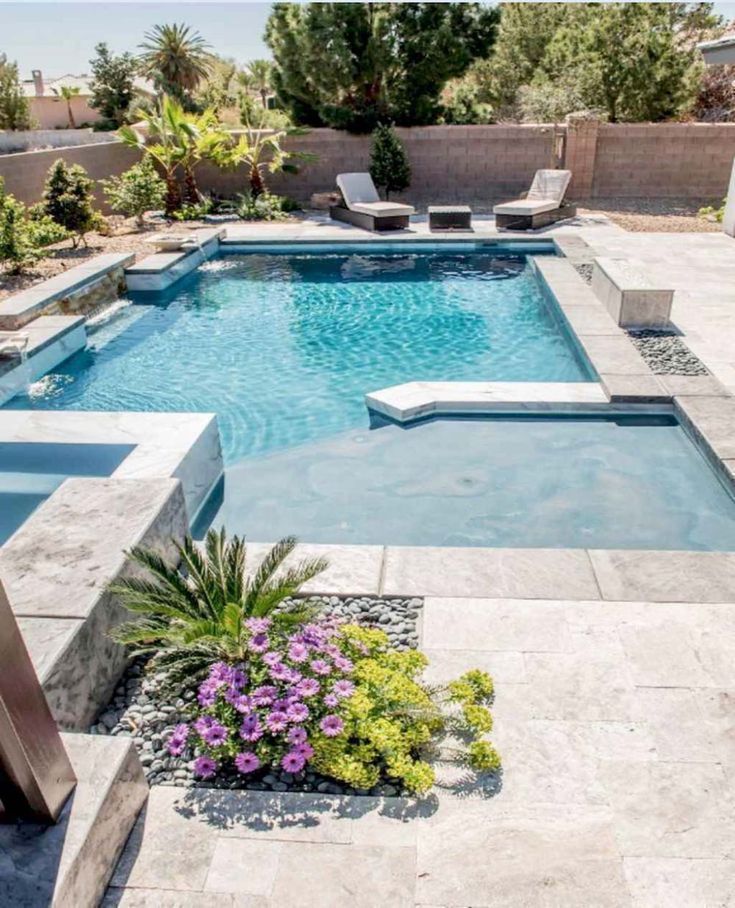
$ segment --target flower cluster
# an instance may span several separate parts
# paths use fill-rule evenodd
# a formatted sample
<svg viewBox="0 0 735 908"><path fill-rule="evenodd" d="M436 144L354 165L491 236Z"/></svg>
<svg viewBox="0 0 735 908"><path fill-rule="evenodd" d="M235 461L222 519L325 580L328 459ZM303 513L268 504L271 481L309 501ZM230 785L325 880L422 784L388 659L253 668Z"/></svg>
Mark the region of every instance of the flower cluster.
<svg viewBox="0 0 735 908"><path fill-rule="evenodd" d="M359 789L370 789L382 779L400 780L411 792L426 792L434 782L433 768L418 755L438 735L460 725L470 740L465 757L475 769L497 771L501 763L491 744L480 737L492 728L492 718L485 704L492 698L492 679L482 671L469 672L440 692L428 689L419 679L428 661L419 651L395 651L382 631L327 620L305 624L288 636L277 635L268 618L251 618L245 623L249 633L246 663L237 666L216 662L197 691L197 710L190 724L177 725L168 741L169 752L179 756L189 747L197 752L193 770L202 779L212 778L224 764L245 775L277 767L296 775L307 766Z"/></svg>

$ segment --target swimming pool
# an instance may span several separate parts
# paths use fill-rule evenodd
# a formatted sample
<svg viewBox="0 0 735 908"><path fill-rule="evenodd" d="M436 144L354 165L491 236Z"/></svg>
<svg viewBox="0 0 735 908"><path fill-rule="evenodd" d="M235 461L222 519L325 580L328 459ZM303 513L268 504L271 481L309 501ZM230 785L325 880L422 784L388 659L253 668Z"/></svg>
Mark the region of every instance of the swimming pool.
<svg viewBox="0 0 735 908"><path fill-rule="evenodd" d="M59 486L69 476L109 476L133 449L134 445L2 442L0 446L0 546L4 543Z"/></svg>
<svg viewBox="0 0 735 908"><path fill-rule="evenodd" d="M553 302L544 296L524 246L485 246L464 243L445 248L434 245L331 247L261 247L252 253L224 256L206 264L166 294L142 294L93 335L87 348L9 403L9 407L78 410L212 411L217 412L226 463L293 447L368 425L364 393L410 380L481 380L583 382L595 377ZM530 254L553 252L550 243L527 247Z"/></svg>

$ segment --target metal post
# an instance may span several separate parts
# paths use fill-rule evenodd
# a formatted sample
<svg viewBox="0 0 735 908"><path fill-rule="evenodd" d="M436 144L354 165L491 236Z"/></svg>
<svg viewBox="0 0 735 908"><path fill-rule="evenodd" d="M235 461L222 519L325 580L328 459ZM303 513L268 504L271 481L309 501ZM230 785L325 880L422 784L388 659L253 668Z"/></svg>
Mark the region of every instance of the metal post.
<svg viewBox="0 0 735 908"><path fill-rule="evenodd" d="M22 818L56 822L65 802L76 784L75 776L11 608L3 586L0 581L0 821Z"/></svg>

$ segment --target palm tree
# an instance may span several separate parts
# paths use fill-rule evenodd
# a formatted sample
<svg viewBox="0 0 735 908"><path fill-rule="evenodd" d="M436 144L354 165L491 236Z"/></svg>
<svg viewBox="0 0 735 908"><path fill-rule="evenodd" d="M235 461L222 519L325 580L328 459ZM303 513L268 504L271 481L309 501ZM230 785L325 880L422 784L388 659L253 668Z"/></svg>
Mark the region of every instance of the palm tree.
<svg viewBox="0 0 735 908"><path fill-rule="evenodd" d="M57 96L55 100L59 101L64 100L67 106L68 128L75 129L76 125L73 114L71 103L73 98L80 95L80 88L71 86L62 85L60 88L52 88L53 92Z"/></svg>
<svg viewBox="0 0 735 908"><path fill-rule="evenodd" d="M167 671L171 680L194 677L218 660L234 664L246 661L249 632L244 622L250 617L272 617L275 633L286 632L295 625L308 619L311 613L308 607L284 605L284 601L295 595L302 585L325 569L327 563L321 559L304 561L292 568L283 568L284 561L294 550L297 541L291 537L283 539L272 548L250 578L246 573L246 549L244 540L235 536L228 542L224 531L207 533L203 553L188 535L182 544L175 543L181 565L168 563L152 550L134 548L130 556L149 573L149 579L129 578L114 583L109 591L120 595L129 610L141 615L142 619L117 626L112 635L118 642L131 646L135 654L152 654L154 667Z"/></svg>
<svg viewBox="0 0 735 908"><path fill-rule="evenodd" d="M272 64L266 60L253 60L248 65L248 70L251 77L251 82L252 86L260 95L263 108L267 110L268 102L268 98L271 88Z"/></svg>
<svg viewBox="0 0 735 908"><path fill-rule="evenodd" d="M141 73L153 79L164 93L173 94L182 99L196 90L202 80L206 79L212 69L213 61L212 55L208 51L209 45L200 34L184 24L175 23L171 25L156 25L150 32L146 33L144 42L139 45L143 52L139 58Z"/></svg>

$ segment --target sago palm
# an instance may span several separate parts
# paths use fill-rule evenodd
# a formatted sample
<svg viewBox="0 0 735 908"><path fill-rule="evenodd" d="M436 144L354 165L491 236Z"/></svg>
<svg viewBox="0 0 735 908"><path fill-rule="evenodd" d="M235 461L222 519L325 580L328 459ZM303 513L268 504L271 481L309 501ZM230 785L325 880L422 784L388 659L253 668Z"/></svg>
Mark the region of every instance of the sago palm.
<svg viewBox="0 0 735 908"><path fill-rule="evenodd" d="M148 578L126 578L111 585L110 591L121 596L124 605L142 618L118 626L112 633L113 639L132 648L134 654L152 654L154 667L165 670L172 681L196 677L215 661L242 662L246 661L249 633L244 622L250 617L272 617L275 632L285 631L308 618L311 611L305 606L284 606L284 600L294 596L304 584L327 567L323 559L305 560L292 568L283 568L284 561L294 550L297 541L292 537L284 538L271 549L251 576L246 573L246 547L243 539L235 535L228 543L225 531L209 530L202 551L188 535L182 544L176 544L180 565L171 564L149 549L135 548L129 553L133 560L147 570Z"/></svg>
<svg viewBox="0 0 735 908"><path fill-rule="evenodd" d="M160 89L167 92L173 92L181 97L196 90L202 80L206 79L212 69L213 59L208 50L210 46L199 33L184 24L175 23L171 25L157 25L144 36L145 40L140 46L143 51L139 58L141 73L157 82Z"/></svg>

